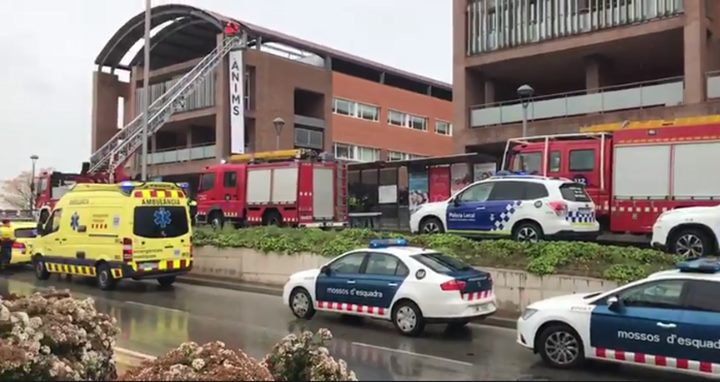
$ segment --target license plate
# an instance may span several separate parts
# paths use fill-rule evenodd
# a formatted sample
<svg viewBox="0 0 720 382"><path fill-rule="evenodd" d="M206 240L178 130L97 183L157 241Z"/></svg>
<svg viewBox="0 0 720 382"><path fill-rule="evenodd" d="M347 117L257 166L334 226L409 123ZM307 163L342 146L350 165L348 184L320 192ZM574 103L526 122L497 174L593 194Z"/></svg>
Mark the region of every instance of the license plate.
<svg viewBox="0 0 720 382"><path fill-rule="evenodd" d="M145 263L140 265L141 269L146 271L155 269L155 264L153 263Z"/></svg>
<svg viewBox="0 0 720 382"><path fill-rule="evenodd" d="M577 209L581 212L589 212L593 209L589 208L584 207Z"/></svg>
<svg viewBox="0 0 720 382"><path fill-rule="evenodd" d="M179 258L181 256L181 252L180 249L175 249L173 253L175 258Z"/></svg>
<svg viewBox="0 0 720 382"><path fill-rule="evenodd" d="M493 309L494 308L494 304L492 303L487 303L485 304L481 304L473 306L473 308L476 313L480 313L489 311Z"/></svg>

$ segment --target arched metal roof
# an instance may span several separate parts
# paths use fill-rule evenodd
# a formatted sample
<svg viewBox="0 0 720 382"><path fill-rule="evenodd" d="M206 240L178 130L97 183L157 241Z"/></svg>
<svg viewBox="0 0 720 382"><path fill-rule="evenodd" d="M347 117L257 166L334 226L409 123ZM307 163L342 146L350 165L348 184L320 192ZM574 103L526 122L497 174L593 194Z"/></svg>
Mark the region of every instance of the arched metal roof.
<svg viewBox="0 0 720 382"><path fill-rule="evenodd" d="M279 43L330 59L333 70L351 74L356 73L364 78L378 80L382 77L388 85L395 86L445 99L451 100L451 85L446 83L390 67L333 49L212 12L191 6L178 4L154 6L151 13L151 28L166 23L171 22L151 38L151 67L156 68L182 62L205 55L215 48L217 34L222 32L226 23L232 21L240 25L241 30L247 32L249 44L253 44L259 41L263 43ZM142 64L143 58L142 48L128 64L124 66L121 62L135 44L142 40L144 35L144 12L140 12L123 25L109 40L98 55L94 63L101 67L105 67L126 69Z"/></svg>

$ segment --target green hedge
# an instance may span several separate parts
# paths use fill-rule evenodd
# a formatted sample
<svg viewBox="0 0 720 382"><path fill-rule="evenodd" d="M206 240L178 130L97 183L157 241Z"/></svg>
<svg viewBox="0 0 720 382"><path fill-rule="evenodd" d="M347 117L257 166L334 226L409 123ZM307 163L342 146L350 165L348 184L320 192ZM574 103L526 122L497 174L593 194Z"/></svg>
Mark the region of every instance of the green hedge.
<svg viewBox="0 0 720 382"><path fill-rule="evenodd" d="M535 244L523 244L507 240L487 240L477 241L449 234L427 235L406 235L394 233L382 233L361 229L350 229L339 231L325 231L313 229L293 229L265 227L236 230L213 231L209 229L200 229L195 232L193 242L197 246L249 248L261 251L290 254L304 252L312 252L328 257L334 257L349 250L367 246L371 239L403 237L409 240L411 245L431 248L461 259L473 265L502 268L521 269L537 275L562 274L596 277L621 282L636 280L659 270L672 268L679 259L659 251L629 247L609 246L583 242L543 242Z"/></svg>

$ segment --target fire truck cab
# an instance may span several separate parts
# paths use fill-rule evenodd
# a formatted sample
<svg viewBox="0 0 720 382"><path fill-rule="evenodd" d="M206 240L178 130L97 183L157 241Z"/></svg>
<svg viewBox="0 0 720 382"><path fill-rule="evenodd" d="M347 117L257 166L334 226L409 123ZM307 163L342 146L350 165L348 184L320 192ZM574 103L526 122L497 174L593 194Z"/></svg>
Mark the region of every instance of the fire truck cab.
<svg viewBox="0 0 720 382"><path fill-rule="evenodd" d="M75 184L82 183L107 183L107 179L98 176L87 174L79 174L55 172L44 172L35 178L34 192L35 208L38 214L38 218L40 222L44 222L47 218L54 207L55 203L72 188Z"/></svg>
<svg viewBox="0 0 720 382"><path fill-rule="evenodd" d="M307 150L280 150L251 154L233 155L228 162L207 167L200 180L197 198L197 221L219 227L231 222L237 228L256 225L266 225L308 227L343 227L347 225L347 168L345 164Z"/></svg>

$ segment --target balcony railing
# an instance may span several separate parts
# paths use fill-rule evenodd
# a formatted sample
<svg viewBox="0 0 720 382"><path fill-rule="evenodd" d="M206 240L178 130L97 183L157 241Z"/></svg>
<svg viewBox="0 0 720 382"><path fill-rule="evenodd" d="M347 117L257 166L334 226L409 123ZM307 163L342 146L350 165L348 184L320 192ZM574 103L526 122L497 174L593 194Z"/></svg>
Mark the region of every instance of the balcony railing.
<svg viewBox="0 0 720 382"><path fill-rule="evenodd" d="M713 71L707 73L707 98L709 99L720 98L720 71Z"/></svg>
<svg viewBox="0 0 720 382"><path fill-rule="evenodd" d="M528 119L532 120L567 117L580 115L662 106L673 106L682 104L684 99L682 76L654 81L636 83L597 89L596 93L588 94L584 91L559 94L535 98L528 104ZM478 127L521 122L523 117L522 105L519 99L508 102L474 106L470 110L471 127Z"/></svg>
<svg viewBox="0 0 720 382"><path fill-rule="evenodd" d="M211 107L215 105L215 77L211 75L203 80L192 94L186 98L184 105L178 112L184 112ZM150 101L151 103L158 98L174 85L174 84L181 76L171 80L150 85ZM250 109L251 103L250 74L246 70L244 81L244 103L246 111ZM135 115L142 113L144 96L143 87L138 87L135 93Z"/></svg>
<svg viewBox="0 0 720 382"><path fill-rule="evenodd" d="M622 1L592 0L469 0L467 10L467 55L473 55L577 34L675 16L683 13L683 0L644 0Z"/></svg>
<svg viewBox="0 0 720 382"><path fill-rule="evenodd" d="M214 158L216 155L216 145L206 145L204 146L199 146L181 149L173 149L156 152L148 155L148 164L155 164L174 163L187 161L207 159Z"/></svg>

